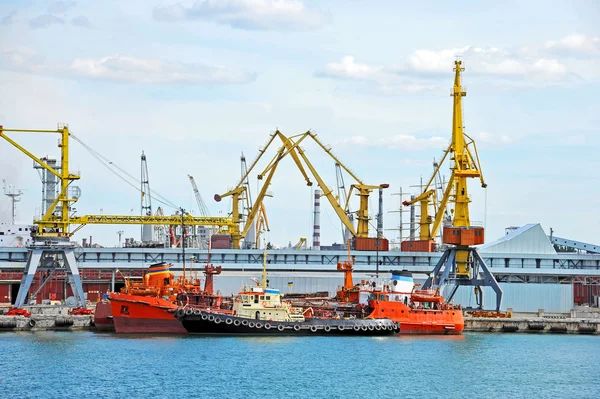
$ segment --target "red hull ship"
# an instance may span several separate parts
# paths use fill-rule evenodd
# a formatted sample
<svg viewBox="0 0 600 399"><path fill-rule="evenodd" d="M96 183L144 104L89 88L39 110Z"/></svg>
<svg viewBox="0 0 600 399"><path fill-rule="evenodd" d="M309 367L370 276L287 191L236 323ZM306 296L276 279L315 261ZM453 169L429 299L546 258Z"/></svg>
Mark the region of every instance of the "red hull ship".
<svg viewBox="0 0 600 399"><path fill-rule="evenodd" d="M335 298L321 301L308 298L294 301L294 305L304 308L310 314L320 317L366 318L373 319L387 318L400 324L399 334L461 334L464 328L463 312L460 306L456 306L446 303L438 290L418 290L418 284L414 284L412 273L405 271L393 271L391 280L383 282L362 281L355 285L352 277L353 265L350 260L338 263L337 270L345 272L344 284L338 291Z"/></svg>
<svg viewBox="0 0 600 399"><path fill-rule="evenodd" d="M100 330L110 330L111 323L116 333L143 334L149 333L172 334L188 334L186 330L178 319L174 317L174 311L180 306L213 310L226 311L221 308L228 306L220 295L213 295L213 275L221 273L221 268L209 264L203 269L206 276L204 290L202 290L199 279L191 281L183 279L175 280L173 275L170 271L171 264L160 263L150 266L143 278L143 283L131 283L126 280L126 286L118 293L110 293L109 298L109 304L99 303L96 308L95 319L96 326ZM106 309L110 305L110 314Z"/></svg>
<svg viewBox="0 0 600 399"><path fill-rule="evenodd" d="M183 326L179 320L174 317L173 311L178 308L174 302L158 297L153 297L134 295L119 293L114 293L109 296L111 305L115 331L118 333L150 333L173 334L187 334L187 330Z"/></svg>
<svg viewBox="0 0 600 399"><path fill-rule="evenodd" d="M349 261L338 263L337 269L345 272L344 286L337 292L336 300L342 303L356 304L362 315L368 318L388 318L400 324L399 334L461 334L464 328L464 319L461 307L446 303L438 290L420 290L416 289L419 285L414 283L412 273L405 271L392 271L392 280L383 283L364 281L354 286L352 279L353 264Z"/></svg>

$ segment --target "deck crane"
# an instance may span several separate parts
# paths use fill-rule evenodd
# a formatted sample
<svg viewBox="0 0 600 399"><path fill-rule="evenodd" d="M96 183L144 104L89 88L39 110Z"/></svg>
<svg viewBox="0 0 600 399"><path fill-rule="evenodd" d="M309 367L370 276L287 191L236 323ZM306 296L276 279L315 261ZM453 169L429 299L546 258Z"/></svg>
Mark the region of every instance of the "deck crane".
<svg viewBox="0 0 600 399"><path fill-rule="evenodd" d="M26 129L8 129L0 125L0 137L15 147L60 180L60 190L55 200L48 207L46 213L33 223L38 227L34 233L34 246L29 250L27 261L15 305L20 308L26 301L29 289L37 270L64 270L67 274L74 294L82 307L86 306L82 285L74 254L75 245L69 239L86 224L95 224L162 225L194 225L215 226L227 233L236 227L231 217L194 217L186 213L174 216L154 215L127 216L121 215L93 215L75 216L72 205L79 200L80 189L72 186L73 182L79 180L80 176L69 171L69 139L72 135L67 125L60 124L56 130ZM59 134L60 138L58 146L61 152L61 163L59 167L49 165L45 159L36 156L5 133ZM77 225L76 229L70 230L73 225Z"/></svg>
<svg viewBox="0 0 600 399"><path fill-rule="evenodd" d="M442 243L450 245L438 262L423 286L424 290L431 287L436 282L439 287L446 283L453 282L454 286L447 300L451 300L459 287L463 285L474 286L479 308L483 307L483 293L482 286L489 286L496 292L496 310L500 311L502 299L502 291L493 275L476 249L471 245L484 244L484 228L479 226L472 226L469 213L470 200L467 189L467 179L472 178L479 178L482 188L487 187L481 169L479 158L474 140L463 131L462 99L466 94L461 85L461 73L465 70L461 61L456 59L454 68L455 76L453 89L451 95L453 99L453 114L452 139L442 158L422 194L410 201L403 201L404 206L417 202L421 203L420 239L432 242L446 214L446 205L450 202L454 204L454 209L451 209L452 221L443 226ZM453 161L450 166L451 173L434 218L430 218L427 212L430 199L435 198L435 187L431 186L446 159Z"/></svg>

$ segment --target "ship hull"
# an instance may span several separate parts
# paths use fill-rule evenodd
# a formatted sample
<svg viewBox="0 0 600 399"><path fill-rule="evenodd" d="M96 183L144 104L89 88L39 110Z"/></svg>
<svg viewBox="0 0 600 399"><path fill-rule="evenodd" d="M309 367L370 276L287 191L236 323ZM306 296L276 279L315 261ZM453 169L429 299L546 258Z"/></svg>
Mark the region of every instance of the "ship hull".
<svg viewBox="0 0 600 399"><path fill-rule="evenodd" d="M178 319L174 317L173 311L177 308L175 304L160 298L121 294L113 294L110 298L111 309L116 333L135 334L187 334L187 331Z"/></svg>
<svg viewBox="0 0 600 399"><path fill-rule="evenodd" d="M274 336L305 336L309 335L318 336L328 335L345 336L383 336L392 335L398 331L398 325L388 319L362 319L348 320L326 319L308 319L303 322L285 322L257 320L210 312L198 311L192 314L183 314L180 309L177 315L188 332L192 334L233 335Z"/></svg>
<svg viewBox="0 0 600 399"><path fill-rule="evenodd" d="M98 331L109 331L107 332L115 331L114 324L111 307L110 303L103 302L99 302L96 306L94 314L94 325Z"/></svg>
<svg viewBox="0 0 600 399"><path fill-rule="evenodd" d="M408 306L401 302L389 301L378 301L371 301L370 305L374 310L367 318L375 318L388 317L392 320L400 324L399 334L443 335L460 335L464 329L464 320L462 310L453 308L443 309L415 309Z"/></svg>

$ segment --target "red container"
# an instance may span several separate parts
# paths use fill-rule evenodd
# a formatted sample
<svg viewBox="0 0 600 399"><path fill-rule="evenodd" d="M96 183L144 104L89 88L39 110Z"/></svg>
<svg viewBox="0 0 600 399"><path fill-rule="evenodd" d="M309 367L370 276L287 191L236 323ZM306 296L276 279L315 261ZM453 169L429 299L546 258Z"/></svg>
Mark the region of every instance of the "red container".
<svg viewBox="0 0 600 399"><path fill-rule="evenodd" d="M482 244L484 243L484 229L481 227L472 227L468 228L462 227L444 227L443 232L443 243L448 244L467 246Z"/></svg>
<svg viewBox="0 0 600 399"><path fill-rule="evenodd" d="M379 238L379 244L377 244L377 238L371 237L355 237L353 240L353 249L359 251L389 251L389 241L384 238Z"/></svg>
<svg viewBox="0 0 600 399"><path fill-rule="evenodd" d="M231 235L226 235L220 234L222 235L213 235L211 238L211 248L216 249L230 249L232 245L232 240Z"/></svg>
<svg viewBox="0 0 600 399"><path fill-rule="evenodd" d="M434 242L430 240L410 240L401 242L401 252L434 252Z"/></svg>

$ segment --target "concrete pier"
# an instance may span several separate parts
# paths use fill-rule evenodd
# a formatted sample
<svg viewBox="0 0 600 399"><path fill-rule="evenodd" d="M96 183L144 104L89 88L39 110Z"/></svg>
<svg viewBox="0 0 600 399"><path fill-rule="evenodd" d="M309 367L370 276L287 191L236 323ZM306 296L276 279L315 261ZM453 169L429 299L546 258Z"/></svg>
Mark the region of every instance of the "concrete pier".
<svg viewBox="0 0 600 399"><path fill-rule="evenodd" d="M538 333L571 334L587 334L600 335L600 319L594 318L545 317L526 317L500 318L481 318L465 317L465 332L493 332L516 333Z"/></svg>

